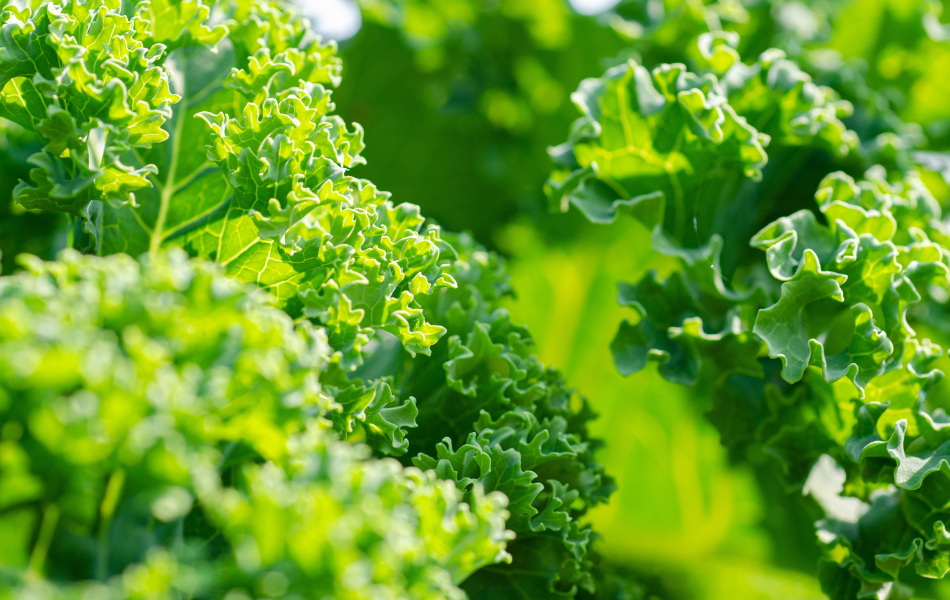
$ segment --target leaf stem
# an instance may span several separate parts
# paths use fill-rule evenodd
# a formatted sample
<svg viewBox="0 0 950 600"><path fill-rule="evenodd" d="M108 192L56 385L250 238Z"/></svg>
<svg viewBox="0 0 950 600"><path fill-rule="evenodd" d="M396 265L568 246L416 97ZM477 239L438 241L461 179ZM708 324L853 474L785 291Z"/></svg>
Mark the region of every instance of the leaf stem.
<svg viewBox="0 0 950 600"><path fill-rule="evenodd" d="M27 572L27 576L31 578L38 578L42 577L42 571L45 560L55 532L59 516L59 508L54 504L50 504L44 511L40 531L29 560Z"/></svg>
<svg viewBox="0 0 950 600"><path fill-rule="evenodd" d="M162 241L164 227L167 216L169 204L172 196L176 190L175 181L181 138L188 104L184 104L175 116L175 124L169 149L170 157L165 183L161 190L159 210L154 229L151 236L149 252L153 253L158 250ZM185 98L185 92L183 88L180 95ZM182 77L182 86L184 89L184 82Z"/></svg>
<svg viewBox="0 0 950 600"><path fill-rule="evenodd" d="M68 223L67 238L67 247L73 249L75 248L75 222L77 218L72 214L67 214Z"/></svg>
<svg viewBox="0 0 950 600"><path fill-rule="evenodd" d="M674 234L678 243L683 244L683 240L685 228L686 212L684 192L681 182L677 178L676 171L672 164L669 160L669 156L679 152L685 135L685 129L678 134L678 136L673 147L667 156L667 161L664 167L670 179L670 182L673 193L674 207Z"/></svg>
<svg viewBox="0 0 950 600"><path fill-rule="evenodd" d="M97 544L96 578L101 581L105 581L108 577L109 532L112 521L125 479L125 471L121 469L116 469L109 478L100 508L100 521Z"/></svg>

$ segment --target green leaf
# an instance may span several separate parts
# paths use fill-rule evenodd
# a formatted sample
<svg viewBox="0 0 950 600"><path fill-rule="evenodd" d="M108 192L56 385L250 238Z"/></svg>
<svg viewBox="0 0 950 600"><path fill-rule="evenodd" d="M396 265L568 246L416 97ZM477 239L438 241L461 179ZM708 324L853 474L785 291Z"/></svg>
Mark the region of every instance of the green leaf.
<svg viewBox="0 0 950 600"><path fill-rule="evenodd" d="M781 297L775 305L759 312L753 331L765 341L771 358L781 358L783 365L783 377L792 383L801 379L805 369L812 361L821 356L820 345L817 349L806 332L803 311L808 304L825 298L840 302L844 300L841 285L847 278L834 272L823 271L814 250L807 249L804 253L802 262L793 278L783 283Z"/></svg>
<svg viewBox="0 0 950 600"><path fill-rule="evenodd" d="M368 447L341 442L327 420L349 402L330 395L333 366L325 333L306 322L297 325L255 287L230 280L212 263L191 260L181 251L146 254L139 263L124 254L105 258L64 251L58 263L25 257L26 271L0 279L0 424L20 435L0 442L0 507L17 507L26 518L4 521L5 540L29 557L38 536L48 542L47 569L58 570L79 564L92 565L103 581L96 585L120 597L141 592L143 580L123 576L129 569L150 581L147 588L166 595L196 590L217 598L239 584L261 589L281 588L331 596L343 593L405 593L405 586L431 597L461 598L457 584L485 565L508 560L505 497L473 485L465 496L451 483L393 461L371 458ZM88 574L38 584L26 575L29 564L9 564L8 586L15 593L32 594L39 586L65 596L88 587ZM354 582L349 575L371 555L388 576ZM214 552L195 554L184 549L208 543L212 538ZM330 530L361 532L338 541ZM195 580L192 575L214 572L217 576ZM376 387L386 401L387 385ZM67 537L63 522L76 529Z"/></svg>
<svg viewBox="0 0 950 600"><path fill-rule="evenodd" d="M659 362L661 374L667 379L675 382L688 384L695 383L700 367L700 359L693 347L680 343L671 337L668 330L682 323L684 318L695 318L703 312L682 276L675 274L661 284L655 271L651 271L636 286L621 282L617 300L621 305L632 307L637 317L637 322L624 321L611 345L614 361L622 375L630 375L644 368L648 360Z"/></svg>
<svg viewBox="0 0 950 600"><path fill-rule="evenodd" d="M925 577L937 579L943 578L950 570L950 535L947 531L942 521L936 521L933 527L933 535L917 549L919 561L915 566L916 572Z"/></svg>
<svg viewBox="0 0 950 600"><path fill-rule="evenodd" d="M573 561L562 554L560 543L557 539L542 535L512 544L512 564L503 567L495 566L486 567L464 583L463 588L470 597L486 597L489 593L494 597L515 600L530 598L572 599L577 593L577 583Z"/></svg>
<svg viewBox="0 0 950 600"><path fill-rule="evenodd" d="M372 447L385 454L396 455L404 454L408 450L407 429L417 427L416 419L418 411L413 397L403 400L395 397L390 386L384 381L379 381L369 387L361 382L347 382L348 386L334 391L335 402L341 406L341 412L330 415L334 426L344 439L353 432L359 422Z"/></svg>
<svg viewBox="0 0 950 600"><path fill-rule="evenodd" d="M431 226L422 231L423 220L414 206L393 207L386 195L370 184L342 174L342 166L354 161L350 138L328 136L333 124L327 120L327 92L318 84L288 94L279 103L270 98L261 105L247 103L242 120L224 114L199 114L213 129L209 157L225 171L234 195L221 218L204 226L202 232L218 239L214 257L232 277L257 283L272 292L292 312L300 311L326 325L343 368L352 369L362 363L362 350L374 328L391 332L409 352L428 353L445 329L428 323L413 292L430 293L442 285L453 285L439 262L439 229Z"/></svg>
<svg viewBox="0 0 950 600"><path fill-rule="evenodd" d="M16 197L23 206L85 214L87 203L96 201L118 206L135 203L134 193L150 185L145 176L155 170L151 165L130 166L122 158L130 150L149 147L168 138L161 125L171 116L170 106L180 99L169 91L168 73L163 64L167 51L164 45L143 45L132 20L121 14L118 3L108 2L92 7L69 1L62 5L49 3L41 5L34 11L2 12L1 35L9 44L0 55L0 88L2 92L2 115L33 131L46 143L47 157L33 162L38 167L30 174L34 185L24 182L17 188Z"/></svg>
<svg viewBox="0 0 950 600"><path fill-rule="evenodd" d="M482 445L473 432L465 444L454 450L451 439L447 438L436 449L436 457L420 455L413 459L413 464L422 469L433 469L441 479L454 480L460 489L465 490L475 483L482 485L486 491L500 491L509 499L508 508L510 515L507 525L517 533L531 530L531 518L539 512L532 504L544 486L534 481L537 477L535 472L523 470L520 453L511 448L506 450L496 445Z"/></svg>
<svg viewBox="0 0 950 600"><path fill-rule="evenodd" d="M943 470L945 465L950 469L950 443L945 443L935 448L919 453L908 453L904 446L905 438L907 431L907 420L900 420L895 425L894 430L887 442L887 453L898 463L894 473L894 483L901 488L912 490L919 489L927 475Z"/></svg>
<svg viewBox="0 0 950 600"><path fill-rule="evenodd" d="M762 146L768 142L730 107L716 77L690 74L683 65L663 65L651 71L631 61L607 71L603 78L585 80L573 98L583 116L574 124L571 138L565 149L556 151L566 165L588 170L586 178L573 175L566 188L552 182L552 193L564 198L596 222L610 222L615 218L617 206L665 200L666 214L661 221L677 242L682 239L687 223L703 200L696 197L697 191L702 191L703 173L732 168L747 176L755 176L768 160Z"/></svg>
<svg viewBox="0 0 950 600"><path fill-rule="evenodd" d="M209 21L210 6L204 4L199 0L142 0L135 7L136 14L145 26L138 33L140 38L149 46L155 43L161 43L171 50L184 46L194 44L212 47L228 34L228 28L220 24L210 27L205 24Z"/></svg>

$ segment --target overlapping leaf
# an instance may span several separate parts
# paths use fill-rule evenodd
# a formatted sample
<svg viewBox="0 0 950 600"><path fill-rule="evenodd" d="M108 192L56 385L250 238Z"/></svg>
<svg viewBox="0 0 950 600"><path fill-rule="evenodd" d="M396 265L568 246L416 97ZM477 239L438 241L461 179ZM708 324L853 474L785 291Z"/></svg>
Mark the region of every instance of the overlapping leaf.
<svg viewBox="0 0 950 600"><path fill-rule="evenodd" d="M823 568L823 586L835 597L871 593L884 597L909 593L900 583L899 570L911 564L922 575L941 578L947 571L938 566L948 559L937 535L947 502L940 483L926 478L940 472L946 436L941 435L942 412L931 414L924 399L942 373L930 367L941 350L926 339L919 339L910 324L908 308L947 284L947 250L930 239L944 240L946 234L934 199L913 173L888 181L882 169L873 168L861 182L837 172L822 181L815 199L828 224L819 223L813 212L802 211L774 222L752 239L752 245L766 250L766 265L774 278L782 282L780 298L774 305L758 311L754 331L766 344L770 357L781 359L783 379L791 384L800 380L786 401L778 394L752 436L782 460L792 480L801 482L810 465L825 453L847 463L861 463L849 475L850 494L859 498L818 499L829 518L819 524L819 538L832 560ZM732 409L726 402L743 397L723 391L723 401L715 408L719 422ZM834 512L840 503L863 505L863 509L847 518ZM832 477L817 466L810 476L816 483ZM886 492L888 482L905 491ZM912 449L906 449L911 435L916 440Z"/></svg>
<svg viewBox="0 0 950 600"><path fill-rule="evenodd" d="M122 597L192 593L222 596L237 587L263 588L333 596L343 593L412 595L421 598L464 598L456 585L484 565L506 560L505 497L471 488L464 503L454 484L392 461L369 459L367 447L341 443L325 418L344 410L320 383L331 356L324 333L306 324L298 327L253 287L237 285L209 263L191 262L182 252L149 255L139 264L126 256L103 258L66 253L58 264L29 260L30 272L0 279L0 388L4 400L0 413L6 435L3 442L3 516L7 556L26 555L37 536L69 531L50 540L44 561L5 565L4 586L23 594L73 594L92 587ZM74 563L90 564L99 582L67 581L39 577ZM351 578L354 570L368 574L356 582Z"/></svg>
<svg viewBox="0 0 950 600"><path fill-rule="evenodd" d="M397 388L417 399L419 427L410 434L410 446L421 451L412 463L433 470L466 491L476 484L506 493L510 500L508 525L520 541L512 555L512 573L535 569L538 555L552 558L536 582L538 593L575 597L582 589L599 590L606 582L592 577L591 531L578 522L589 509L606 500L614 484L593 457L598 444L587 435L586 424L595 414L566 387L559 373L541 364L531 353L532 341L527 331L512 324L506 311L496 308L499 299L509 292L507 276L498 258L485 252L466 236L453 236L450 240L457 255L449 271L459 285L423 298L423 306L437 323L447 328L447 340L433 347L432 356L416 356L409 371L396 377ZM504 594L505 568L486 572L464 587L472 594L489 587Z"/></svg>
<svg viewBox="0 0 950 600"><path fill-rule="evenodd" d="M851 113L850 104L838 101L833 91L813 84L810 77L778 50L764 52L752 66L737 60L733 48L738 38L705 34L698 43L706 60L706 72L692 73L683 64L662 64L651 71L633 61L611 69L602 78L585 80L572 97L582 115L574 124L569 141L551 150L556 162L572 170L556 171L549 183L549 198L563 211L573 204L593 222L613 222L620 207L628 207L649 226L662 225L661 230L676 246L693 247L704 245L713 233L724 234L729 224L724 218L742 207L740 191L746 179L759 179L768 160L766 150L772 143L785 147L805 146L826 149L839 156L855 151L858 139L839 120Z"/></svg>
<svg viewBox="0 0 950 600"><path fill-rule="evenodd" d="M837 518L832 504L819 502L829 517L818 533L829 553L822 581L832 597L901 597L909 591L900 582L900 569L912 563L921 575L941 577L947 558L938 534L947 502L939 493L950 462L941 432L943 417L926 405L926 396L943 374L931 368L941 350L914 330L914 307L926 303L919 315L942 316L950 255L940 207L912 167L907 149L918 142L898 137L906 129L898 122L885 126L890 132L864 141L844 125L854 107L820 85L780 51L766 51L752 65L741 62L734 33L701 34L693 64L701 75L681 75L682 66L662 65L651 72L633 61L583 83L574 98L583 116L576 121L568 143L551 151L557 161L573 170L556 172L549 184L552 199L563 211L573 204L593 222L612 222L623 208L653 230L653 249L679 259L680 269L662 281L652 272L635 285L621 284L619 302L632 308L633 318L623 323L611 347L618 370L627 375L658 361L660 374L669 381L707 386L713 403L709 416L734 454L765 452L779 461L787 488L800 490L824 454L846 464L848 474L845 503L864 503L861 515ZM818 205L782 204L788 186L805 185L811 180ZM841 172L826 175L834 163L851 170L866 168L869 159L882 160L858 181ZM702 101L691 105L685 98L700 88ZM743 245L766 251L755 257ZM888 483L903 491L885 493ZM734 121L747 133L737 136ZM753 139L762 153L751 151Z"/></svg>
<svg viewBox="0 0 950 600"><path fill-rule="evenodd" d="M384 505L416 516L429 541L440 540L438 569L417 565L419 583L405 582L413 597L429 597L428 578L441 581L443 596L478 568L502 560L506 533L498 529L501 493L508 497L509 527L522 537L515 563L528 563L537 552L556 555L555 576L539 588L552 595L617 588L615 581L601 588L595 578L590 529L578 524L584 512L607 498L613 485L593 456L596 445L587 435L585 423L594 415L565 385L559 373L542 365L531 353L531 336L498 308L498 299L509 291L502 263L464 236L446 241L412 204L395 205L369 182L352 177L348 170L361 164L362 130L335 117L328 87L339 84L340 70L334 44L322 44L305 19L278 2L223 2L215 19L202 5L139 4L132 28L139 43L175 49L161 65L179 102L166 116L167 139L127 157L137 165L155 164L134 203L79 202L91 251L155 254L170 245L217 263L227 276L262 287L289 315L325 328L326 355L320 369L321 426L260 433L263 442L292 447L294 468L315 476L324 471L336 494L345 492L347 477L331 470L336 437L367 442L379 456L419 452L418 463L436 474L401 471L406 486L390 486L394 463L365 461L366 472L355 469L353 484L365 477L382 487L359 489L360 494L406 503L403 487L413 488L416 511ZM258 560L270 565L284 557L318 568L300 542L326 525L316 509L297 506L330 493L287 470L258 464L243 466L239 477L254 493L238 498L227 481L203 472L200 489L188 492L235 544L237 567L245 570L245 540L255 539ZM367 536L414 538L404 526L379 518L364 529ZM375 564L374 549L343 553L359 565ZM297 393L282 399L289 409L307 411ZM357 532L331 533L359 540ZM358 515L339 518L359 525ZM242 458L250 450L234 447ZM352 497L362 507L376 506ZM442 514L430 523L423 516Z"/></svg>
<svg viewBox="0 0 950 600"><path fill-rule="evenodd" d="M23 182L14 193L24 207L64 211L93 220L96 206L90 207L91 202L116 206L135 203L135 193L151 185L147 179L157 168L129 156L169 138L162 126L171 116L171 106L181 98L169 90L169 74L165 63L169 48L191 43L214 44L225 34L223 26L208 29L201 24L210 10L199 2L155 5L141 2L136 18L123 15L119 2L75 1L42 4L34 11L5 7L0 28L4 42L0 56L0 115L36 133L45 144L43 151L32 156L31 182ZM162 31L150 31L154 11L160 12Z"/></svg>
<svg viewBox="0 0 950 600"><path fill-rule="evenodd" d="M140 194L139 202L116 207L69 188L67 209L86 218L86 229L97 253L129 252L134 254L170 245L181 245L194 255L215 260L234 278L255 282L275 295L293 313L303 312L328 327L330 340L345 368L350 369L362 362L361 350L376 328L393 332L410 352L425 352L441 336L441 328L428 325L413 297L453 281L440 275L437 228L421 229L423 218L410 206L393 207L371 184L345 176L345 169L361 163L362 133L358 126L348 129L336 115L324 84L339 84L340 66L332 44L321 44L303 19L273 3L230 4L229 38L217 52L181 48L167 67L162 43L217 43L225 32L222 26L207 26L208 9L199 5L140 4L132 21L104 7L97 12L123 26L132 48L140 48L141 60L130 54L128 60L146 70L168 92L168 78L184 101L173 114L165 102L153 120L154 136L136 136L135 125L117 119L110 127L133 135L128 144L103 160L121 168L120 150L166 141L134 159L143 163L139 187L152 187ZM17 31L40 27L60 11L50 3L41 17L20 23ZM114 52L110 41L91 41L97 53ZM105 184L108 178L90 170L87 183ZM29 208L59 208L53 205L24 201ZM159 127L169 118L171 137ZM33 63L9 60L12 69ZM136 80L151 81L145 75L131 74ZM79 156L74 148L67 153L74 161ZM211 132L196 116L213 125ZM151 44L148 54L139 39Z"/></svg>
<svg viewBox="0 0 950 600"><path fill-rule="evenodd" d="M331 137L332 121L323 120L326 105L324 89L318 85L308 92L289 95L279 103L271 98L261 106L249 102L242 120L204 114L215 130L208 156L224 168L234 192L228 209L219 220L198 231L198 235L217 237L217 247L211 254L235 278L258 283L285 304L294 301L289 308L316 319L328 328L331 345L340 352L342 364L349 369L362 362L361 350L375 328L391 332L411 352L427 352L444 330L427 322L414 297L453 283L439 264L439 229L422 227L423 220L417 208L406 205L395 207L369 183L345 175L343 169L354 159L338 152Z"/></svg>
<svg viewBox="0 0 950 600"><path fill-rule="evenodd" d="M648 360L660 361L663 377L680 383L695 384L703 367L713 380L761 372L757 360L759 341L752 331L757 309L768 305L775 286L742 270L741 241L744 232L760 227L754 219L776 202L773 189L789 176L781 163L768 168L766 150L784 154L800 147L810 154L826 152L839 157L857 153L857 137L839 120L851 113L849 104L837 100L833 91L818 86L779 50L764 52L752 66L738 61L736 35L722 33L700 35L696 62L705 74L688 73L683 65L662 65L652 71L632 62L583 83L573 98L584 116L575 122L569 142L551 151L559 163L576 166L575 170L555 172L548 192L564 211L572 203L594 222L611 222L623 206L652 230L655 250L681 259L686 276L674 275L664 282L644 278L638 285L622 284L619 301L634 308L635 318L622 325L611 346L618 368L626 375L642 369Z"/></svg>
<svg viewBox="0 0 950 600"><path fill-rule="evenodd" d="M868 180L857 183L839 172L823 180L816 198L829 226L819 225L811 212L803 211L770 225L752 240L753 245L766 250L769 269L775 278L783 281L781 298L775 305L759 312L754 331L768 344L770 356L783 359L783 377L792 383L798 379L808 364L818 366L830 382L847 375L863 395L865 388L886 371L904 368L905 344L916 342L906 316L907 306L921 300L919 289L947 285L948 255L918 224L929 228L931 235L943 238L945 228L929 214L936 208L929 193L912 174L895 184L886 183L880 170L872 169ZM900 408L905 408L918 398L908 395ZM841 347L832 357L828 347ZM882 386L874 385L871 393L876 393ZM907 376L908 386L915 379Z"/></svg>

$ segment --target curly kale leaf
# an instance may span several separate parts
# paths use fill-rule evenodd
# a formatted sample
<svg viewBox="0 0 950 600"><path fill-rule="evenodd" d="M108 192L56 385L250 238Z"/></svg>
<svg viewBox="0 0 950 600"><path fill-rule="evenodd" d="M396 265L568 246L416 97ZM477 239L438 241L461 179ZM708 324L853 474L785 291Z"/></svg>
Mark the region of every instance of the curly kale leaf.
<svg viewBox="0 0 950 600"><path fill-rule="evenodd" d="M27 257L28 272L0 279L0 421L4 428L1 508L5 525L5 585L22 593L79 593L97 586L118 597L187 593L221 597L234 588L257 589L274 584L304 595L350 593L399 595L412 588L415 598L464 598L457 585L482 566L506 559L505 498L474 485L463 497L454 484L390 460L371 459L367 447L343 443L331 429L331 420L346 409L321 382L331 362L325 333L304 322L298 326L255 287L233 282L210 263L189 260L182 251L146 255L139 263L124 255L102 258L67 251L53 264ZM47 540L43 558L26 561L37 537ZM354 583L351 574L369 564L383 567Z"/></svg>

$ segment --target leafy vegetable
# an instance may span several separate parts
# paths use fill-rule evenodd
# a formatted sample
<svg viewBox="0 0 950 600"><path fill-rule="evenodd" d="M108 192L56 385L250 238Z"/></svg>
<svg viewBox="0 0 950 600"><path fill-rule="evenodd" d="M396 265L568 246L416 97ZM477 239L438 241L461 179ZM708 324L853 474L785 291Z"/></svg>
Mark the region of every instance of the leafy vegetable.
<svg viewBox="0 0 950 600"><path fill-rule="evenodd" d="M568 129L567 91L597 68L606 74L583 82L571 99L580 112L566 142L550 151L558 166L545 187L552 207L606 225L628 211L651 230L653 248L677 267L620 286L619 302L630 311L610 346L620 372L631 375L655 361L663 378L696 387L732 456L758 465L767 456L805 507L817 511L822 583L830 597L908 597L915 576L943 578L950 564L944 484L949 458L937 368L945 322L950 246L937 192L945 193L945 102L946 29L931 2L623 2L600 18L583 17L556 0L362 1L370 32L347 50L357 84L341 90L341 59L292 8L274 0L170 1L57 0L45 3L0 3L0 163L5 174L0 230L5 270L23 249L48 257L67 246L58 263L21 258L22 273L0 279L0 464L0 532L13 542L0 551L0 574L11 597L57 596L343 597L620 598L640 595L601 563L585 516L614 490L587 429L594 410L534 355L533 338L501 306L511 291L503 261L466 234L448 234L422 214L448 216L484 241L517 210L533 214L547 168L543 149ZM340 99L345 111L385 133L377 172L365 170L363 130L334 113ZM398 204L358 172L375 180L426 207ZM551 219L548 234L561 235L567 219Z"/></svg>
<svg viewBox="0 0 950 600"><path fill-rule="evenodd" d="M699 38L693 73L683 65L659 65L650 71L632 60L582 84L573 97L581 113L566 144L552 150L552 157L568 169L555 171L548 188L553 205L565 211L572 204L593 222L609 223L624 209L653 229L653 249L678 259L681 268L662 281L653 272L636 284L620 284L619 302L633 309L633 319L622 323L611 347L618 370L628 375L656 360L663 378L688 385L702 382L712 398L711 420L720 429L723 443L735 449L759 448L777 459L789 488L804 489L825 511L816 531L827 556L821 570L822 585L831 598L906 597L912 590L900 582L901 568L911 565L920 576L938 578L946 575L947 546L941 542L946 501L941 495L943 411L928 404L928 393L944 374L931 366L942 350L914 329L942 316L950 254L941 208L920 175L930 177L898 139L909 129L890 115L892 130L864 140L844 123L857 111L832 88L814 85L812 77L778 51L770 50L748 65L738 60L739 39L728 33L704 33ZM780 185L812 178L823 169L866 170L861 180L836 170L818 181L812 207L782 201Z"/></svg>
<svg viewBox="0 0 950 600"><path fill-rule="evenodd" d="M34 586L34 571L66 586L108 585L118 596L152 593L127 587L133 579L161 594L222 595L239 588L256 595L457 597L460 588L496 597L630 594L634 590L602 569L589 547L594 533L578 521L613 490L585 428L594 412L531 353L531 336L497 306L510 291L502 262L466 236L445 236L411 204L395 205L371 183L348 174L362 162L362 129L334 115L330 89L340 83L340 61L295 11L277 2L227 2L215 5L141 3L132 9L109 2L71 0L3 12L2 31L20 41L2 54L5 118L46 145L29 159L36 167L14 193L21 207L69 213L69 245L89 255L142 254L142 269L122 257L63 255L64 264L25 263L38 274L13 276L8 286L42 287L52 273L48 300L23 302L47 321L73 323L65 308L75 294L89 336L111 340L115 361L149 361L129 374L128 409L113 432L112 413L82 413L85 425L72 434L77 445L105 443L90 472L66 467L46 473L46 449L27 450L18 472L40 481L42 516L18 523L23 548L37 558L15 566L12 581ZM42 378L10 381L9 389L37 395L38 410L78 393L100 408L114 393L89 382L80 363L66 388L46 387ZM69 554L72 535L98 540L97 548L139 537L120 558ZM212 283L224 278L258 286L268 301L240 287L263 317ZM124 448L148 419L162 421L136 458L126 458ZM81 495L91 507L75 530L55 514ZM284 335L241 333L277 320ZM35 93L14 93L43 78L55 82ZM20 343L42 346L47 338L31 330ZM84 350L67 332L61 343L77 356ZM188 448L164 449L166 434ZM39 439L25 414L19 425ZM86 81L68 75L71 68L90 74ZM47 418L68 424L69 418L52 411ZM147 443L164 445L155 460ZM155 88L134 96L147 80ZM45 123L60 114L55 132Z"/></svg>
<svg viewBox="0 0 950 600"><path fill-rule="evenodd" d="M192 263L180 252L147 255L141 265L123 255L102 260L69 252L56 264L28 260L29 271L1 280L0 303L4 332L0 348L3 375L3 505L5 578L12 594L51 593L56 581L75 581L61 590L68 595L95 593L121 597L163 597L177 593L204 596L255 593L354 594L409 593L418 597L460 597L456 584L481 565L505 558L504 497L475 489L465 504L455 487L391 460L370 460L364 448L343 444L333 435L328 417L342 408L318 381L330 357L324 333L305 324L298 327L255 289L234 284L207 263ZM349 572L365 572L356 584Z"/></svg>

